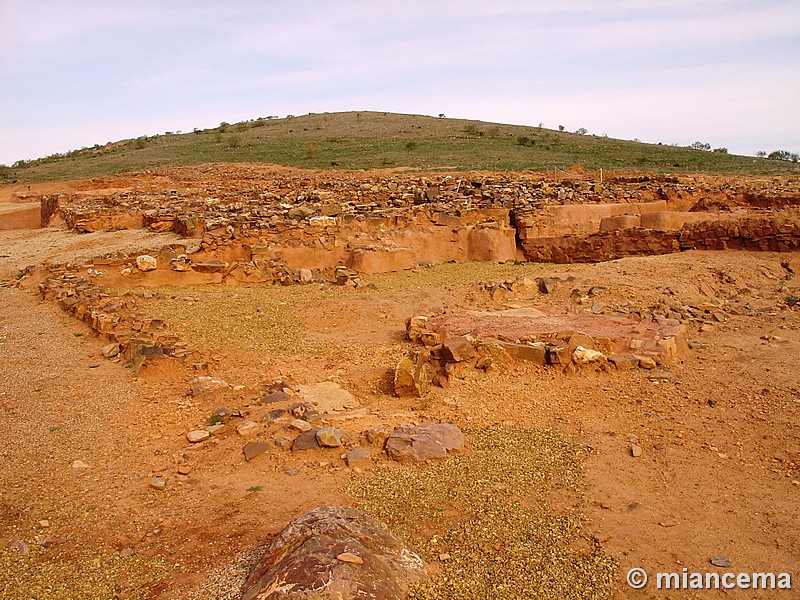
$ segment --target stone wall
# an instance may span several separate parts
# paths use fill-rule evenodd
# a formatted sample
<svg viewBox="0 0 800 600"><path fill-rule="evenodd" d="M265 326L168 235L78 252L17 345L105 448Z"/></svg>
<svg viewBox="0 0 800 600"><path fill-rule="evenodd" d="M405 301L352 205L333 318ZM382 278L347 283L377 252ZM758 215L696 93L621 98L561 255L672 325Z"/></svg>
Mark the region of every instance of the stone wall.
<svg viewBox="0 0 800 600"><path fill-rule="evenodd" d="M800 250L800 218L796 215L778 215L749 216L720 220L707 220L685 224L679 231L656 231L639 227L589 234L546 237L520 237L520 245L526 260L537 262L567 263L578 262L597 262L616 259L628 256L662 254L687 250L713 250L734 249L768 251L785 251Z"/></svg>

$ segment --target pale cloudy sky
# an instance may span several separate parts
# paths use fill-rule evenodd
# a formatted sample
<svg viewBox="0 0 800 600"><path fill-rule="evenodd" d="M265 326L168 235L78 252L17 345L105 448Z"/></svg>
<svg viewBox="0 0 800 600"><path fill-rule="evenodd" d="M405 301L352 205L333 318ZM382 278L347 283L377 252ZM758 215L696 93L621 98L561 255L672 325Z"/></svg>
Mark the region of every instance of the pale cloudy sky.
<svg viewBox="0 0 800 600"><path fill-rule="evenodd" d="M556 128L559 124L620 138L688 145L698 140L742 154L783 149L800 152L800 0L390 0L225 0L0 0L0 164L116 140L266 116L354 110L371 110L448 116Z"/></svg>

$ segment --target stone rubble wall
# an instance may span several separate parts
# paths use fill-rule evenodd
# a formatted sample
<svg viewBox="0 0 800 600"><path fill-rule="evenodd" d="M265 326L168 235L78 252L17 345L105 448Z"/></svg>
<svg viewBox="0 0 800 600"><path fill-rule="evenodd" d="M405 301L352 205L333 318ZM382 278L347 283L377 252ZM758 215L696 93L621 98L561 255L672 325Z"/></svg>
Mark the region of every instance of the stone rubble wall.
<svg viewBox="0 0 800 600"><path fill-rule="evenodd" d="M526 259L533 262L567 263L580 262L600 262L629 256L663 254L688 250L718 250L733 249L783 252L800 250L800 218L796 215L773 215L745 216L733 219L707 220L687 223L678 230L664 231L634 227L588 234L547 237L529 237L523 227L519 233L521 249Z"/></svg>
<svg viewBox="0 0 800 600"><path fill-rule="evenodd" d="M43 278L39 286L39 291L43 299L56 302L64 311L86 324L97 333L106 337L112 344L105 353L109 358L118 356L136 370L149 360L167 357L189 360L195 353L170 330L162 319L141 312L135 298L129 294L122 296L112 295L90 278L82 276L78 268L67 266L44 267L38 275Z"/></svg>

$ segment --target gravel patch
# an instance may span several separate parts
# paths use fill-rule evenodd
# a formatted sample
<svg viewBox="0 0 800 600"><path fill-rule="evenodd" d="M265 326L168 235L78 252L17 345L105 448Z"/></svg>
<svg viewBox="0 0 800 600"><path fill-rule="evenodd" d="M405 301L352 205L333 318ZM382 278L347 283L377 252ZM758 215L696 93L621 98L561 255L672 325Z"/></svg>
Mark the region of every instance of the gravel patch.
<svg viewBox="0 0 800 600"><path fill-rule="evenodd" d="M392 530L411 542L427 561L436 565L439 571L429 583L415 587L409 597L418 600L482 598L599 599L609 597L616 564L596 544L582 535L584 517L576 510L553 507L549 499L551 489L577 494L581 475L581 457L587 450L551 430L524 431L491 428L486 430L467 432L472 451L468 454L422 468L393 467L373 477L356 478L347 490L365 511L387 523Z"/></svg>

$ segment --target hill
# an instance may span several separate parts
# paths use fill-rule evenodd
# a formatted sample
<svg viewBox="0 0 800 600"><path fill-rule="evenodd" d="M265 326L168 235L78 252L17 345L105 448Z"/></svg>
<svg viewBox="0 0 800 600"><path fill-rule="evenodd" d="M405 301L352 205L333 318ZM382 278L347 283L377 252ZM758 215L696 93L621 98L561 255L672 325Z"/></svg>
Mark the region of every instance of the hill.
<svg viewBox="0 0 800 600"><path fill-rule="evenodd" d="M565 132L537 127L378 112L342 112L279 118L266 117L187 133L172 133L126 140L18 163L0 173L6 181L61 180L91 177L161 167L217 162L261 162L315 169L362 169L404 167L420 170L507 170L512 171L562 169L578 164L590 169L631 169L673 173L692 172L767 175L800 173L800 165L785 161L740 156L681 147L620 140L597 135Z"/></svg>

